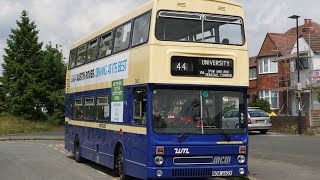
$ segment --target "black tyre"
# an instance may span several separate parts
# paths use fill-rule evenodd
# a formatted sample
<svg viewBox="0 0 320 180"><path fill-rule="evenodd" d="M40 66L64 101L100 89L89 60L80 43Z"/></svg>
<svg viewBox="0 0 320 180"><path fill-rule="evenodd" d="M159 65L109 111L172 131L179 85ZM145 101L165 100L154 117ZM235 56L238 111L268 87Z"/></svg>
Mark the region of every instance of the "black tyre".
<svg viewBox="0 0 320 180"><path fill-rule="evenodd" d="M115 163L115 170L114 168L115 172L114 173L115 175L120 177L120 180L127 180L128 178L129 177L125 174L124 169L124 153L122 147L120 147L118 151L117 158L116 156Z"/></svg>
<svg viewBox="0 0 320 180"><path fill-rule="evenodd" d="M260 134L267 134L268 130L260 130Z"/></svg>
<svg viewBox="0 0 320 180"><path fill-rule="evenodd" d="M77 136L74 143L74 150L75 160L78 164L79 163L83 162L83 158L81 157L80 150L80 142L78 136Z"/></svg>

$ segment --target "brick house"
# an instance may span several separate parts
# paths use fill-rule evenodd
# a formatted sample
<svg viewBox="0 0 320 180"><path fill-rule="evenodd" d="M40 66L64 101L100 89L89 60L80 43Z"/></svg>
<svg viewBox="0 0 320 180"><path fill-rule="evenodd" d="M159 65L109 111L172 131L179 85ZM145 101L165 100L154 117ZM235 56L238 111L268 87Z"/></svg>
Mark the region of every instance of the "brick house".
<svg viewBox="0 0 320 180"><path fill-rule="evenodd" d="M279 77L283 76L289 73L289 67L288 63L284 62L280 62L278 63L273 61L274 58L280 56L285 56L290 54L295 42L295 36L290 34L274 33L267 33L263 43L257 56L249 59L250 69L249 95L253 98L258 98L268 100L271 106L271 110L276 113L279 113L280 110L287 109L284 105L288 94L274 90L280 87L285 87L286 85L284 81L279 81Z"/></svg>
<svg viewBox="0 0 320 180"><path fill-rule="evenodd" d="M249 94L251 98L259 98L268 100L271 106L272 111L278 114L285 114L289 115L296 114L296 103L295 98L296 82L296 76L295 59L296 53L295 49L296 41L296 28L291 28L285 33L267 33L263 43L257 56L249 58L250 70L250 78L248 94ZM313 22L308 18L303 26L299 26L299 34L301 38L299 39L300 55L307 52L308 56L303 64L307 64L306 68L313 69L320 69L320 26L319 24ZM314 73L308 70L308 72L304 72L305 76L300 73L300 78L304 85L303 85L306 90L308 81ZM303 104L309 104L306 100L309 97L305 97L301 100L306 102ZM308 66L316 67L319 63L319 68L311 68ZM308 106L306 105L304 111L307 111ZM318 61L313 60L315 56ZM311 44L311 48L309 48L309 43ZM312 55L308 53L312 51ZM307 92L303 94L306 96ZM319 77L320 75L320 70L319 71Z"/></svg>

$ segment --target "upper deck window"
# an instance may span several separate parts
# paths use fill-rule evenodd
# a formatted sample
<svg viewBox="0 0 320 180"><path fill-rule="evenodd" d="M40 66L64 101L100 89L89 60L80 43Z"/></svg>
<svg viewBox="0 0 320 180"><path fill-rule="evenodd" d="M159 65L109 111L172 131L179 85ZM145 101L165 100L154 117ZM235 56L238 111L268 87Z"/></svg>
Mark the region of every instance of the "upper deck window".
<svg viewBox="0 0 320 180"><path fill-rule="evenodd" d="M157 18L156 29L156 39L164 41L201 42L218 44L233 45L243 45L245 41L243 27L243 22L241 17L228 16L222 15L217 15L194 13L187 13L164 11L160 11Z"/></svg>
<svg viewBox="0 0 320 180"><path fill-rule="evenodd" d="M78 56L77 63L76 65L78 66L84 64L86 57L86 44L83 45L78 48Z"/></svg>
<svg viewBox="0 0 320 180"><path fill-rule="evenodd" d="M144 43L147 42L148 38L150 22L151 13L150 12L142 16L135 19L134 24L133 35L132 42L132 46L136 46Z"/></svg>
<svg viewBox="0 0 320 180"><path fill-rule="evenodd" d="M98 40L97 38L89 42L88 53L88 57L87 62L91 62L96 60L97 58L97 52L98 44Z"/></svg>
<svg viewBox="0 0 320 180"><path fill-rule="evenodd" d="M101 36L99 50L99 58L100 58L110 55L112 52L112 40L113 42L112 36L112 32L109 32Z"/></svg>
<svg viewBox="0 0 320 180"><path fill-rule="evenodd" d="M74 49L70 51L69 60L69 69L73 68L74 66L75 68L76 59L77 55L77 51L78 50Z"/></svg>
<svg viewBox="0 0 320 180"><path fill-rule="evenodd" d="M131 22L128 23L117 28L115 34L115 39L114 52L119 52L128 48L129 46L130 41L131 27Z"/></svg>

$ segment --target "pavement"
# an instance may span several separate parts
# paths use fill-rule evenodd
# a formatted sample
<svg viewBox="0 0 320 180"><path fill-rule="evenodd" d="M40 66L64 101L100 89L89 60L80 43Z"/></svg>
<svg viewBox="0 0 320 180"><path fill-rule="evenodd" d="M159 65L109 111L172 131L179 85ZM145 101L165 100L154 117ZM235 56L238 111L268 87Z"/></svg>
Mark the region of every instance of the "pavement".
<svg viewBox="0 0 320 180"><path fill-rule="evenodd" d="M0 141L15 140L64 140L64 131L49 131L47 132L39 132L35 133L21 134L16 134L4 135L0 135Z"/></svg>

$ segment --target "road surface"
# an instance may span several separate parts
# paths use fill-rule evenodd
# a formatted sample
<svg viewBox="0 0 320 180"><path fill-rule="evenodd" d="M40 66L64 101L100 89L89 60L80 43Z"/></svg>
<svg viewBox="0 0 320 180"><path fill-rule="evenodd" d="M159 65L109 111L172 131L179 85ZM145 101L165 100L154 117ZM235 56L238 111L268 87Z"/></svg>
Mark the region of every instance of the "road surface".
<svg viewBox="0 0 320 180"><path fill-rule="evenodd" d="M0 142L0 180L42 180L53 179L51 180L62 179L93 180L112 180L116 178L111 176L111 171L94 163L88 162L79 164L74 161L73 156L64 150L64 141L42 141L4 141Z"/></svg>
<svg viewBox="0 0 320 180"><path fill-rule="evenodd" d="M292 180L300 180L304 179L313 180L320 180L320 136L306 136L288 135L268 133L267 135L251 134L249 137L249 171L252 178L267 180L285 179Z"/></svg>
<svg viewBox="0 0 320 180"><path fill-rule="evenodd" d="M72 155L64 149L64 141L60 140L31 140L27 141L15 140L9 141L0 141L0 180L11 180L22 179L34 180L51 179L73 179L82 180L92 179L97 180L101 179L106 180L117 179L111 176L112 173L110 169L101 166L89 161L80 164L75 162ZM278 180L288 179L292 180L311 179L320 179L320 136L297 136L277 134L270 133L266 135L254 134L250 134L249 139L250 144L249 151L249 163L250 179L274 180Z"/></svg>

